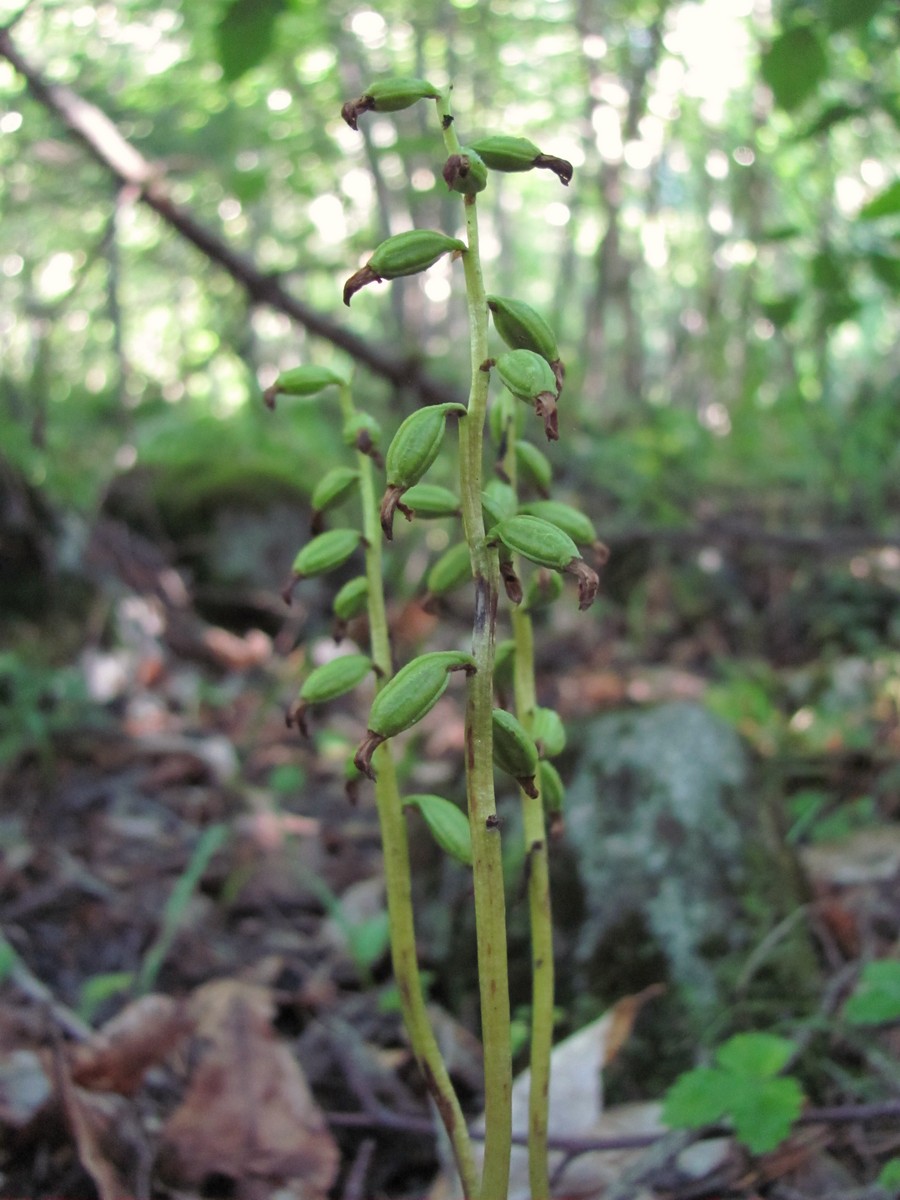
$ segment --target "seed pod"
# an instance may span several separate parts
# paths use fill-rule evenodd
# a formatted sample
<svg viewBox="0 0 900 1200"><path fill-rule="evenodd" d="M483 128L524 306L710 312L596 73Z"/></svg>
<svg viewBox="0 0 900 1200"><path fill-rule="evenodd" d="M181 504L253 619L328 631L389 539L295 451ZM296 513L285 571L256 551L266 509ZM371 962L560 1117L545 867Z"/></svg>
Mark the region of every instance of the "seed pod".
<svg viewBox="0 0 900 1200"><path fill-rule="evenodd" d="M447 487L420 482L412 487L405 493L404 502L418 518L439 518L459 515L461 510L459 497Z"/></svg>
<svg viewBox="0 0 900 1200"><path fill-rule="evenodd" d="M535 144L526 138L500 134L487 136L473 143L472 147L481 157L489 169L505 172L520 172L538 168L545 168L554 172L566 187L571 180L573 173L572 164L566 160L543 154Z"/></svg>
<svg viewBox="0 0 900 1200"><path fill-rule="evenodd" d="M312 521L312 529L314 533L321 531L321 517L324 512L338 504L347 497L357 484L359 477L358 471L345 467L336 467L326 472L314 489L311 499L313 512Z"/></svg>
<svg viewBox="0 0 900 1200"><path fill-rule="evenodd" d="M519 405L515 404L513 396L507 391L503 391L491 403L488 414L488 424L492 440L498 451L498 457L502 458L506 451L509 435L512 428L518 436L522 431L524 414Z"/></svg>
<svg viewBox="0 0 900 1200"><path fill-rule="evenodd" d="M425 230L411 230L389 237L376 248L367 264L348 279L343 290L343 302L349 306L353 295L368 284L420 273L430 267L449 251L463 252L467 249L465 243L437 231Z"/></svg>
<svg viewBox="0 0 900 1200"><path fill-rule="evenodd" d="M370 457L380 467L384 463L378 450L382 437L382 430L378 421L367 413L357 412L348 417L343 424L342 435L345 444Z"/></svg>
<svg viewBox="0 0 900 1200"><path fill-rule="evenodd" d="M482 506L486 526L490 528L517 512L517 498L514 489L508 484L499 479L490 479L482 492Z"/></svg>
<svg viewBox="0 0 900 1200"><path fill-rule="evenodd" d="M526 514L518 514L501 523L491 531L490 540L495 543L500 542L511 551L517 553L541 566L575 575L579 583L579 607L584 610L594 602L599 585L599 577L579 556L577 547L570 537L551 523L540 518Z"/></svg>
<svg viewBox="0 0 900 1200"><path fill-rule="evenodd" d="M375 778L371 765L372 754L382 742L413 726L428 713L447 688L451 671L464 670L468 673L475 671L475 660L470 654L454 651L427 653L414 659L394 675L376 696L370 711L367 735L356 751L354 761L361 772L371 779Z"/></svg>
<svg viewBox="0 0 900 1200"><path fill-rule="evenodd" d="M547 499L525 503L519 510L525 514L537 516L555 525L566 533L577 543L583 545L594 545L597 541L597 535L589 518L574 507L560 501Z"/></svg>
<svg viewBox="0 0 900 1200"><path fill-rule="evenodd" d="M565 793L565 789L559 773L553 764L546 760L541 760L538 769L538 779L543 806L548 818L550 837L557 838L563 833L563 818L562 811Z"/></svg>
<svg viewBox="0 0 900 1200"><path fill-rule="evenodd" d="M546 496L549 492L552 481L552 467L546 455L537 447L526 441L517 441L515 447L517 466L522 475L531 481L542 496Z"/></svg>
<svg viewBox="0 0 900 1200"><path fill-rule="evenodd" d="M267 407L274 409L276 396L280 394L307 397L315 395L330 385L344 385L346 381L343 377L328 369L312 365L305 365L290 369L280 374L273 384L264 391L263 399Z"/></svg>
<svg viewBox="0 0 900 1200"><path fill-rule="evenodd" d="M531 731L542 758L553 758L562 753L566 745L566 732L562 721L558 714L552 709L540 706L536 706L533 713Z"/></svg>
<svg viewBox="0 0 900 1200"><path fill-rule="evenodd" d="M398 111L413 106L418 100L428 98L437 99L441 93L424 79L398 77L376 81L358 99L346 102L342 107L341 112L343 118L353 130L358 129L358 118L367 111L388 112Z"/></svg>
<svg viewBox="0 0 900 1200"><path fill-rule="evenodd" d="M449 547L433 564L426 577L426 587L430 598L444 595L472 579L470 552L466 542Z"/></svg>
<svg viewBox="0 0 900 1200"><path fill-rule="evenodd" d="M297 582L302 579L322 574L339 567L348 560L363 540L361 535L356 529L340 528L317 535L300 550L293 563L291 579L282 593L286 603L290 604L292 591Z"/></svg>
<svg viewBox="0 0 900 1200"><path fill-rule="evenodd" d="M449 189L468 197L476 195L486 187L488 179L488 171L484 162L476 152L468 147L463 147L459 153L449 156L443 168L442 175Z"/></svg>
<svg viewBox="0 0 900 1200"><path fill-rule="evenodd" d="M534 777L538 767L538 753L534 741L515 716L503 709L494 709L492 714L493 734L493 762L499 769L515 778L526 793L534 799L538 796Z"/></svg>
<svg viewBox="0 0 900 1200"><path fill-rule="evenodd" d="M465 405L450 402L422 408L413 413L401 423L388 449L385 462L387 474L387 487L381 505L381 525L389 541L392 537L393 517L398 505L409 519L412 513L400 501L401 495L422 478L437 456L443 439L448 414L466 415Z"/></svg>
<svg viewBox="0 0 900 1200"><path fill-rule="evenodd" d="M527 587L524 600L524 611L533 611L550 605L562 594L563 584L561 576L556 572L543 568L532 575Z"/></svg>
<svg viewBox="0 0 900 1200"><path fill-rule="evenodd" d="M305 719L306 710L312 705L325 703L349 692L361 682L373 667L372 660L364 654L350 654L337 657L313 670L302 685L296 702L289 710L286 716L288 726L295 724L304 736L309 735Z"/></svg>
<svg viewBox="0 0 900 1200"><path fill-rule="evenodd" d="M496 361L496 368L504 385L518 398L534 406L536 412L544 419L547 440L558 440L557 399L557 382L555 374L546 359L536 352L526 349L514 349L501 354Z"/></svg>
<svg viewBox="0 0 900 1200"><path fill-rule="evenodd" d="M471 866L473 857L471 835L468 819L459 807L440 796L429 794L417 794L403 798L404 809L416 808L421 814L439 846L454 858L466 865Z"/></svg>
<svg viewBox="0 0 900 1200"><path fill-rule="evenodd" d="M560 359L556 336L548 323L540 314L524 302L504 297L489 295L486 301L492 314L494 325L501 338L511 349L528 349L542 356L551 366Z"/></svg>
<svg viewBox="0 0 900 1200"><path fill-rule="evenodd" d="M335 618L335 623L333 633L335 640L339 642L344 635L348 622L366 610L368 602L369 586L366 576L357 576L350 580L342 586L334 597L332 608Z"/></svg>

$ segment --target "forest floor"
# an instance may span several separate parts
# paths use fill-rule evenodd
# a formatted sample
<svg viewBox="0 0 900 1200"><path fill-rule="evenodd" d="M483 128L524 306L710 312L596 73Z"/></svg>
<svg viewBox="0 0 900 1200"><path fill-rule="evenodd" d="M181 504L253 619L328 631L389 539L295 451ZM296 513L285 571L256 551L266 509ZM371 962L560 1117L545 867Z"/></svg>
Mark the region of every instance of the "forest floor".
<svg viewBox="0 0 900 1200"><path fill-rule="evenodd" d="M120 550L100 555L105 573L88 606L88 638L71 670L31 674L6 655L2 683L8 704L0 788L0 1195L65 1200L225 1197L360 1198L441 1195L439 1140L398 1016L387 951L377 826L371 794L348 795L344 779L347 752L362 731L359 707L338 701L305 743L283 718L305 661L298 637L307 622L327 636L324 615L259 599L259 628L244 619L237 633L202 616L173 565L114 529ZM890 1021L849 1039L835 1019L865 960L895 958L900 938L900 790L895 762L900 743L896 668L877 647L871 656L843 653L840 662L883 664L842 709L824 686L800 719L821 728L821 749L793 769L816 786L793 784L792 837L810 850L801 860L810 899L791 919L805 927L821 976L823 999L805 1028L832 1056L821 1063L818 1095L828 1097L834 1119L803 1125L772 1154L752 1157L724 1138L710 1171L687 1178L652 1137L620 1164L617 1191L602 1172L578 1196L772 1198L885 1196L870 1181L900 1150L900 1042ZM646 579L645 636L637 647L623 624L603 647L568 632L554 661L553 697L571 718L707 692L710 655L729 646L728 612L674 620L677 589L667 568ZM455 1015L434 1006L463 1105L475 1116L479 1109L480 1065L470 1006ZM747 666L733 690L739 725L761 756L777 724ZM424 725L425 754L448 779L463 738L459 711L449 702ZM428 635L434 619L413 607L395 615L395 627L410 644ZM643 1115L616 1127L619 1135L642 1132ZM422 948L426 969L452 972Z"/></svg>

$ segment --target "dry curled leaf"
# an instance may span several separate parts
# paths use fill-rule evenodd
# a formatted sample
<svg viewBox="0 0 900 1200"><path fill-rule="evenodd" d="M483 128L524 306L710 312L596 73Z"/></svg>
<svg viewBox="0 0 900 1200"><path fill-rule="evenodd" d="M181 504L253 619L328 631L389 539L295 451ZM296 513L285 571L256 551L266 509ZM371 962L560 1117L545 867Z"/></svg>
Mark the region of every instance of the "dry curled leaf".
<svg viewBox="0 0 900 1200"><path fill-rule="evenodd" d="M211 1175L234 1179L239 1196L251 1193L259 1183L288 1186L297 1200L324 1200L338 1169L338 1149L313 1099L302 1072L287 1046L279 1041L272 1026L273 1001L265 988L229 980L206 984L193 995L189 1008L195 1023L194 1064L184 1098L163 1129L163 1156L168 1174L184 1185L194 1185Z"/></svg>

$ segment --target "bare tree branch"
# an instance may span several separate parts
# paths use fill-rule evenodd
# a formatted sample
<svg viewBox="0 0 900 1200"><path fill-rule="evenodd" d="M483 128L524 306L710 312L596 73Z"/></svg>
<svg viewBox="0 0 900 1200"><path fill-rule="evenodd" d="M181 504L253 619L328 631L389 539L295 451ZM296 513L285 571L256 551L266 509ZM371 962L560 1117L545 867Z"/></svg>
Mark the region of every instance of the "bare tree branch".
<svg viewBox="0 0 900 1200"><path fill-rule="evenodd" d="M425 404L459 400L454 388L430 377L416 357L401 358L384 351L347 330L286 291L277 277L261 272L251 260L233 250L219 235L197 221L188 209L173 202L159 169L141 155L123 136L105 113L66 87L51 83L16 50L7 27L0 30L0 54L23 76L33 97L55 114L96 159L124 185L134 190L138 197L212 261L220 265L244 289L253 303L269 306L288 315L313 334L324 338L397 388L414 392Z"/></svg>

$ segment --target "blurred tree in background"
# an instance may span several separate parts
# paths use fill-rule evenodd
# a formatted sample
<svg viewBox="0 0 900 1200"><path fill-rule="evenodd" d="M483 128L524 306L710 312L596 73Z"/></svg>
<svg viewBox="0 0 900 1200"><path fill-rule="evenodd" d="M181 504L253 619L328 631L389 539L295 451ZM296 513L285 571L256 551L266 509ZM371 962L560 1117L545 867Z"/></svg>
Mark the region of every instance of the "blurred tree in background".
<svg viewBox="0 0 900 1200"><path fill-rule="evenodd" d="M10 31L11 46L47 81L66 85L105 114L152 168L151 180L205 229L336 329L348 330L338 287L348 265L388 234L416 225L445 228L457 218L437 173L425 110L405 116L411 159L397 156L393 124L374 118L359 137L340 122L339 102L385 71L453 81L466 136L494 130L522 133L576 164L574 186L550 199L541 179L494 180L485 220L485 254L499 293L515 277L560 333L571 372L566 405L580 405L579 430L558 458L572 488L589 490L608 531L629 520L671 525L736 512L790 530L851 525L881 531L897 495L898 186L895 179L900 96L896 8L879 0L742 0L453 4L437 6L314 4L301 0L80 4L27 4ZM0 61L0 346L0 439L5 457L57 502L89 514L115 475L138 465L161 466L199 491L232 472L279 474L303 487L303 462L331 447L332 431L311 412L291 413L274 434L258 403L260 384L296 361L338 362L347 354L248 292L141 200L141 183L127 184L90 156L7 61ZM443 383L462 388L461 321L440 269L359 303L352 328L403 370L405 357L438 357ZM395 387L371 373L362 385L386 402ZM402 396L404 411L422 398Z"/></svg>

